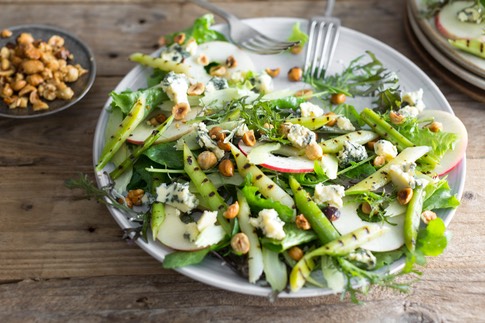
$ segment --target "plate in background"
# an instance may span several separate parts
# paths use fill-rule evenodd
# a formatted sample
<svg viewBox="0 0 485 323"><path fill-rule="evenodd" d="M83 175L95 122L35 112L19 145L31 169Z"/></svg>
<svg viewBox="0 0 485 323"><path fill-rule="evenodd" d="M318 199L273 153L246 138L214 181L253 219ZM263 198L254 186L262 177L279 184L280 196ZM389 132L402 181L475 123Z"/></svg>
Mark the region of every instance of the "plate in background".
<svg viewBox="0 0 485 323"><path fill-rule="evenodd" d="M460 68L481 78L484 83L485 81L485 60L463 51L459 50L448 43L448 39L441 34L437 29L434 22L434 18L430 18L428 19L422 16L422 13L425 9L425 0L409 0L408 5L409 17L414 19L416 27L418 26L422 34L426 35L428 43L435 47L434 50L440 51L443 56L456 65L455 69Z"/></svg>

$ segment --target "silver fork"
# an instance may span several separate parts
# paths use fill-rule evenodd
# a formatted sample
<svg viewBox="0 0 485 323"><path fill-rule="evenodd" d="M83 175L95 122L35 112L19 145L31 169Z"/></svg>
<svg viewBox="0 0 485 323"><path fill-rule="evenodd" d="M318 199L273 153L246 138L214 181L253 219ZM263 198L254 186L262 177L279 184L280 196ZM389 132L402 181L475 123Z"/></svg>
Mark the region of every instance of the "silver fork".
<svg viewBox="0 0 485 323"><path fill-rule="evenodd" d="M324 16L317 16L311 18L308 29L309 33L308 43L306 49L304 68L305 75L311 69L310 75L319 78L325 75L325 73L330 65L337 45L340 32L340 26L341 24L339 19L331 16L335 2L335 0L327 0L326 10Z"/></svg>
<svg viewBox="0 0 485 323"><path fill-rule="evenodd" d="M277 54L299 44L299 42L281 41L273 39L265 35L254 29L240 20L235 16L204 0L190 0L194 3L214 13L227 21L229 28L229 39L235 44L255 53L264 55Z"/></svg>

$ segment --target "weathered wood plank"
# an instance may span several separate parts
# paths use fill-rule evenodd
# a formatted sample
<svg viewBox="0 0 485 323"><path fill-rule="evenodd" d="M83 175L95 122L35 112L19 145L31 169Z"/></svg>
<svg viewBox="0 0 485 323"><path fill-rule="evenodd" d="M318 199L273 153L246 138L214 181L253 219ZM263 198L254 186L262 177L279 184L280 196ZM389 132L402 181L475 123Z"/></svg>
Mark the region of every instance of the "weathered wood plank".
<svg viewBox="0 0 485 323"><path fill-rule="evenodd" d="M477 288L471 280L462 281L463 287L451 297L443 297L449 287L440 285L434 278L439 278L440 272L433 272L430 268L421 283L416 286L411 294L403 294L380 290L374 290L364 305L355 305L347 300L341 301L338 296L319 297L304 299L278 299L274 303L264 298L247 296L224 291L195 282L176 274L137 276L86 278L62 280L32 280L0 285L0 318L9 321L87 321L91 322L108 321L130 321L199 322L215 321L222 322L245 322L249 319L255 322L277 321L282 322L304 322L325 318L325 322L374 322L378 321L393 322L433 322L466 321L478 317L482 314L480 293L484 293L484 287ZM467 287L470 292L463 292Z"/></svg>

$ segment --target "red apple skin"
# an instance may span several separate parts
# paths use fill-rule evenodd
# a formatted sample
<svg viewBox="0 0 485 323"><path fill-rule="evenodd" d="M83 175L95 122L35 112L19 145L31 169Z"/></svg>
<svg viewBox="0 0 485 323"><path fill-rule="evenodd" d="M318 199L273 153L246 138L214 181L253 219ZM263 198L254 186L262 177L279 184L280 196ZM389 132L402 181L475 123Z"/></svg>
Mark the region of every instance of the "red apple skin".
<svg viewBox="0 0 485 323"><path fill-rule="evenodd" d="M284 173L304 173L313 172L314 170L313 165L313 161L311 167L296 167L294 163L296 158L300 158L304 161L304 157L288 157L272 156L270 159L271 163L263 163L259 166ZM241 140L238 144L240 150L246 157L249 152L246 145L245 147Z"/></svg>

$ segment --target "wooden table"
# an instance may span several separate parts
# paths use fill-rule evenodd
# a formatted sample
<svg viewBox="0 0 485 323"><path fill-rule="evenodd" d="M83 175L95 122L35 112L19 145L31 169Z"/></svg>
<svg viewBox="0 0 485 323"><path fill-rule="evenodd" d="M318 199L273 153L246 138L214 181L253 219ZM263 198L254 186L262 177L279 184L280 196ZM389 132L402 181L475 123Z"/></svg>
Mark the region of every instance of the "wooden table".
<svg viewBox="0 0 485 323"><path fill-rule="evenodd" d="M264 298L242 295L207 286L172 271L162 269L161 265L138 247L123 240L121 231L104 206L82 198L82 193L64 188L64 181L81 173L93 175L92 144L96 122L110 91L133 66L126 57L134 51L150 52L156 47L159 36L184 28L205 11L181 0L107 0L103 1L83 0L72 2L68 0L0 0L0 28L27 23L53 24L75 33L94 50L98 68L96 82L86 97L74 107L49 117L28 120L0 119L0 273L0 321L209 321L245 321L366 322L451 321L472 322L485 321L485 228L483 216L485 200L483 163L485 158L485 105L468 97L445 82L425 63L411 46L405 34L403 22L404 1L339 0L335 9L344 26L363 32L388 44L416 62L438 85L468 129L470 140L467 153L467 170L466 186L461 205L450 226L453 236L451 244L443 255L429 261L420 281L415 283L411 292L406 294L375 288L367 295L365 305L354 305L347 299L342 301L336 296L301 299L280 299L272 303ZM244 17L273 16L291 16L307 18L323 10L323 2L298 0L238 1L218 1L221 6Z"/></svg>

